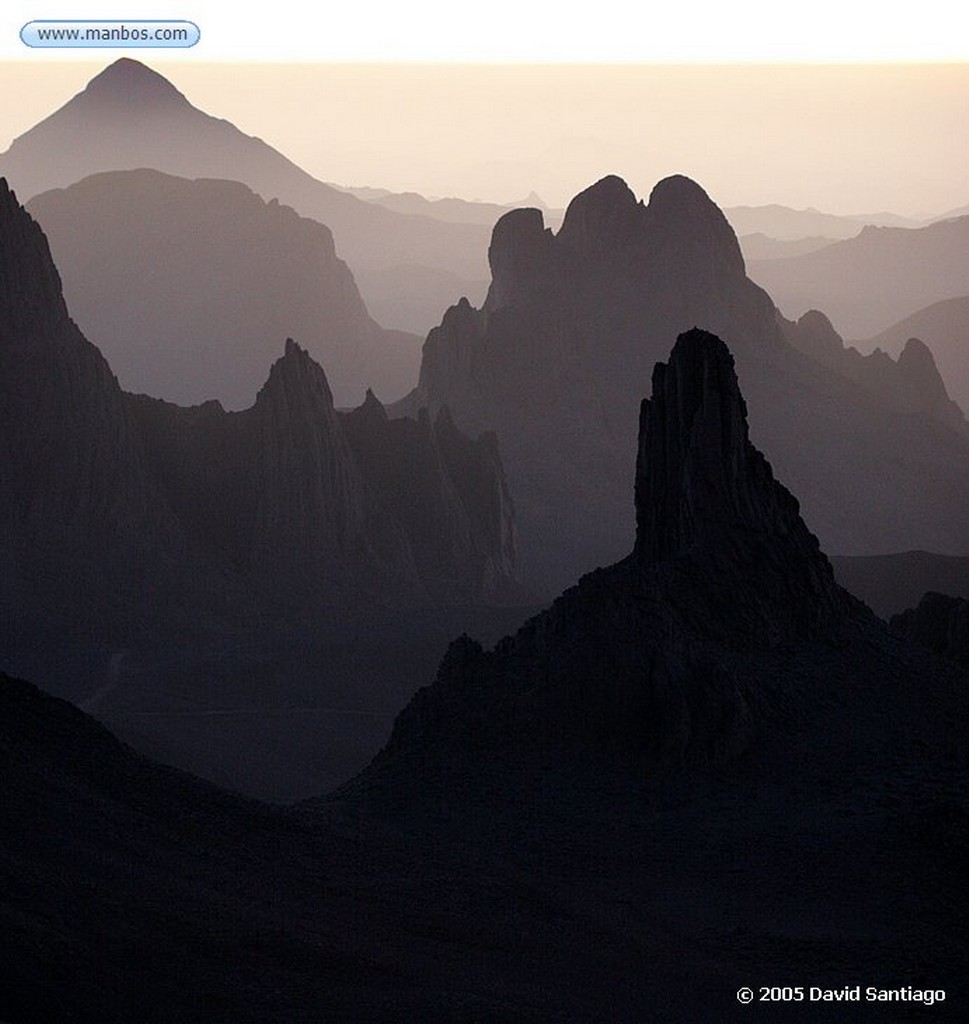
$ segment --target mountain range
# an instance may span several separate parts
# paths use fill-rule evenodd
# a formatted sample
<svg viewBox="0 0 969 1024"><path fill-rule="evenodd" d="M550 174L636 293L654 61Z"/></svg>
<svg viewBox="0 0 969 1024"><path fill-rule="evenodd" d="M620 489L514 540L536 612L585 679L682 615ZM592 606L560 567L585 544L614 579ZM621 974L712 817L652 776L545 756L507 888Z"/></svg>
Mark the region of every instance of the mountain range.
<svg viewBox="0 0 969 1024"><path fill-rule="evenodd" d="M873 337L853 343L861 350L867 352L879 348L893 355L899 352L910 337L918 337L928 345L945 380L947 391L965 412L969 409L969 308L969 295L938 302L917 311Z"/></svg>
<svg viewBox="0 0 969 1024"><path fill-rule="evenodd" d="M916 228L866 227L855 237L807 254L784 259L751 262L748 268L751 278L767 290L787 317L798 317L811 308L823 310L843 337L864 339L884 330L900 320L937 301L969 295L969 217L963 216Z"/></svg>
<svg viewBox="0 0 969 1024"><path fill-rule="evenodd" d="M55 188L64 188L98 172L150 168L183 178L210 178L242 182L267 201L278 199L301 215L322 222L332 231L337 253L350 265L369 309L384 326L424 332L441 312L437 294L416 312L421 322L400 322L394 315L395 295L380 288L381 275L404 268L419 268L450 290L452 303L486 276L485 253L489 228L483 225L450 223L424 216L402 214L365 201L313 178L263 141L244 134L232 124L196 109L170 82L138 61L122 57L96 76L80 94L18 138L0 158L0 172L24 200Z"/></svg>
<svg viewBox="0 0 969 1024"><path fill-rule="evenodd" d="M809 318L799 324L784 320L767 294L747 277L737 238L719 209L696 183L678 175L660 182L644 205L618 177L606 177L574 198L557 235L545 228L540 210L513 210L496 224L489 253L493 281L480 311L463 301L450 309L424 345L419 385L397 408L398 412L446 404L463 429L496 431L516 504L526 578L544 588L562 587L575 574L618 558L633 534L627 501L634 466L623 454L623 439L635 435L638 397L667 337L696 324L714 330L730 344L748 397L754 436L783 475L803 496L806 519L828 549L845 554L871 554L918 548L961 555L969 546L965 500L969 494L969 445L961 412L952 405L925 346L913 348L904 360L868 359L833 352L844 345L833 331L821 338Z"/></svg>
<svg viewBox="0 0 969 1024"><path fill-rule="evenodd" d="M415 695L371 766L335 793L283 810L244 800L143 760L76 709L6 675L0 679L0 745L7 798L0 805L0 947L6 964L0 1011L7 1020L98 1021L195 1019L500 1020L748 1020L743 986L790 980L808 991L838 992L858 977L859 1000L904 1019L958 1019L965 998L966 704L965 669L895 634L838 585L795 500L751 441L733 360L722 340L692 329L653 372L651 397L641 405L635 476L635 542L622 562L589 575L491 651L463 636L449 647L434 683ZM807 999L784 1007L787 1020L844 1019L843 1008Z"/></svg>
<svg viewBox="0 0 969 1024"><path fill-rule="evenodd" d="M282 337L295 337L324 366L337 406L359 405L368 386L386 400L398 399L413 385L420 359L420 339L380 328L369 316L349 268L336 254L330 229L274 201L267 203L239 182L186 179L144 169L95 174L72 186L37 195L27 206L47 235L73 320L106 356L124 388L187 405L218 398L229 409L250 407Z"/></svg>
<svg viewBox="0 0 969 1024"><path fill-rule="evenodd" d="M291 339L249 409L227 413L216 400L187 408L122 391L104 358L71 321L44 235L4 183L0 192L0 344L3 432L4 603L12 620L29 633L43 623L109 635L115 627L161 635L204 629L207 624L285 607L315 605L334 614L361 602L473 602L514 582L517 555L511 505L493 437L472 441L457 432L446 411L414 421L389 422L372 392L354 414L338 414L324 371Z"/></svg>

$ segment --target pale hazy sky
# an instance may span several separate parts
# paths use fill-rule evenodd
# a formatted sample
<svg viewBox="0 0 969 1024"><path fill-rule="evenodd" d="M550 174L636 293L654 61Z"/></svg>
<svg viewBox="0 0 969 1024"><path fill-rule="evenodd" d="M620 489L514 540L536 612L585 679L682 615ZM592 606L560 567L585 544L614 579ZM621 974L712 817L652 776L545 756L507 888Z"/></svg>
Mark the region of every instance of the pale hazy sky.
<svg viewBox="0 0 969 1024"><path fill-rule="evenodd" d="M891 209L902 214L937 214L969 203L966 165L969 116L969 7L964 0L919 0L918 6L837 0L780 5L774 0L693 0L688 4L630 4L625 0L598 0L584 9L541 0L490 0L485 7L444 0L368 0L366 4L308 5L287 0L258 5L218 0L185 0L163 9L154 0L71 0L6 0L0 18L0 149L67 99L119 55L139 58L171 79L196 106L264 139L324 181L508 202L534 190L555 206L606 173L620 173L641 196L662 176L679 171L697 179L720 205L779 203L846 214ZM194 19L202 38L191 50L35 50L20 42L20 26L32 19L163 17Z"/></svg>
<svg viewBox="0 0 969 1024"><path fill-rule="evenodd" d="M550 204L560 204L605 173L619 173L642 196L665 174L680 172L697 179L720 205L778 203L842 213L890 210L904 214L935 214L969 203L969 65L604 65L415 65L166 63L146 53L131 53L168 77L197 106L263 138L319 178L340 183L500 201L515 201L534 189ZM0 62L0 94L18 99L0 109L0 148L69 98L118 54L109 52L85 62Z"/></svg>

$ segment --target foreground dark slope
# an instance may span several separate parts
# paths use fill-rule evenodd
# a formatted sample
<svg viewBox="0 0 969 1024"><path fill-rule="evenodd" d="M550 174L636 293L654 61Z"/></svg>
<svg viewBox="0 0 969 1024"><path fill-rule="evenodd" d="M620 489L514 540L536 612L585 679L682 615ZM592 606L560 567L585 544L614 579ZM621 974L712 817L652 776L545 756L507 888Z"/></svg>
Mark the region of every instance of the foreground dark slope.
<svg viewBox="0 0 969 1024"><path fill-rule="evenodd" d="M934 374L946 415L953 413L935 369L917 360L913 382L906 366L859 366L860 383L789 342L811 349L814 340L806 326L784 324L769 296L748 278L736 237L720 210L696 183L676 175L657 184L645 205L617 177L607 177L573 198L558 234L545 229L539 210L515 210L496 224L489 253L493 277L487 300L480 311L463 302L451 308L425 342L419 386L400 409L447 404L461 428L497 432L518 515L526 577L554 593L581 572L614 561L628 551L634 532L628 497L634 478L628 445L635 434L638 405L655 361L663 357L673 336L698 324L715 331L730 345L750 405L752 435L803 502L806 519L829 550L853 555L920 548L961 555L969 550L969 439L927 411L932 392L923 377Z"/></svg>
<svg viewBox="0 0 969 1024"><path fill-rule="evenodd" d="M282 812L244 803L138 760L77 711L9 679L0 680L0 760L10 798L1 807L2 938L10 982L0 993L0 1012L12 1021L333 1020L647 1021L868 1019L864 1009L813 1005L739 1006L735 993L743 985L866 986L947 990L932 1019L964 1019L966 805L966 674L892 636L865 608L838 588L793 499L750 443L731 358L716 338L696 331L680 339L643 409L636 489L637 544L626 561L588 577L490 655L465 638L450 648L437 681L401 715L390 743L365 774L333 797ZM921 1002L873 1006L872 1019L923 1019Z"/></svg>
<svg viewBox="0 0 969 1024"><path fill-rule="evenodd" d="M474 623L498 636L521 619L490 606L518 600L513 512L494 437L469 439L446 416L390 421L373 395L351 415L336 411L324 370L295 342L288 343L250 409L228 413L215 401L188 408L123 392L104 358L71 321L43 233L0 181L0 626L0 667L81 703L142 749L213 779L274 800L310 795L353 776L386 738L394 714L434 668L447 639Z"/></svg>

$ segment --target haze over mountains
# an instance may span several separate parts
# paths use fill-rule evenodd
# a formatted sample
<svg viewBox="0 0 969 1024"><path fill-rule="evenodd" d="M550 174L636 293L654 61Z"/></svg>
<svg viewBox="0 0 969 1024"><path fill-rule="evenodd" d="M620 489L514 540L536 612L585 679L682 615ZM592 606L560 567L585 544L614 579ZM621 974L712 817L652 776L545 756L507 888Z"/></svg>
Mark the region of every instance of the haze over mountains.
<svg viewBox="0 0 969 1024"><path fill-rule="evenodd" d="M284 337L294 337L324 366L337 406L360 405L369 386L384 400L396 400L412 387L419 366L420 338L380 328L369 315L348 267L336 254L330 229L275 202L265 202L239 182L184 179L144 169L96 174L71 187L37 195L27 206L43 227L65 286L65 297L73 319L106 356L124 388L187 405L218 398L230 410L250 406Z"/></svg>
<svg viewBox="0 0 969 1024"><path fill-rule="evenodd" d="M969 601L931 593L889 626L837 582L858 569L885 615L916 585L958 587L969 546L969 430L923 341L906 338L894 357L851 350L820 309L789 321L747 273L736 231L701 186L680 174L660 180L645 203L616 175L599 179L574 198L554 234L539 208L505 211L491 233L487 298L450 304L425 342L411 392L389 407L367 385L396 341L369 317L339 233L236 181L232 160L357 224L362 254L389 224L383 281L451 282L463 271L443 246L439 266L394 262L417 218L384 210L364 215L266 147L200 112L144 66L121 60L2 158L42 176L97 163L113 140L122 152L223 168L198 180L157 168L108 169L33 198L56 244L0 180L0 1021L54 1024L195 1021L749 1021L756 1008L737 1003L741 986L877 987L879 1019L965 1018L969 834ZM237 397L186 405L127 390L71 315L90 288L84 316L128 355L137 339L159 382L195 360ZM845 1019L814 1000L784 1005L784 1020ZM271 807L146 760L147 754L240 792L296 806ZM12 675L38 680L106 723L130 748L82 712ZM832 568L821 548L872 555ZM354 409L340 410L329 379L331 362ZM537 590L555 598L543 612L519 607ZM70 266L69 303L54 263ZM166 300L185 304L165 326Z"/></svg>
<svg viewBox="0 0 969 1024"><path fill-rule="evenodd" d="M216 401L189 408L123 392L103 358L70 321L44 235L3 183L0 195L0 251L5 285L0 312L3 340L4 430L9 439L4 472L5 541L14 553L4 582L39 589L35 601L49 610L75 602L72 590L58 599L44 593L45 580L61 588L69 576L108 597L117 583L111 572L130 576L132 566L161 585L171 571L201 575L195 587L180 579L186 595L224 591L225 581L248 581L283 594L300 589L301 578L312 592L350 587L391 593L401 585L412 599L426 586L447 590L454 583L465 597L513 579L516 558L509 502L493 438L474 442L460 436L444 411L432 421L389 424L373 394L348 418L336 413L324 371L291 339L250 409L226 414ZM411 518L399 497L382 504L408 466L420 469L408 478L426 519ZM105 608L90 600L89 615L109 619L108 607L131 602L128 585ZM60 564L59 572L38 572L34 559ZM397 450L394 460L382 461L388 447ZM470 552L482 545L483 562Z"/></svg>
<svg viewBox="0 0 969 1024"><path fill-rule="evenodd" d="M894 1020L933 1017L956 1020L965 1004L966 700L964 669L896 636L841 588L790 495L749 440L745 406L729 352L718 338L697 329L680 337L642 404L635 479L636 544L622 562L588 576L491 652L464 637L450 646L434 683L414 696L373 765L337 793L284 811L241 800L135 756L83 714L15 679L0 678L0 746L10 794L1 807L0 941L9 982L0 991L0 1012L13 1020L278 1019L335 1015L345 1020L570 1019L679 1021L748 1019L735 994L745 980L778 976L831 990L856 975L885 995ZM818 1020L817 1003L784 1011L792 1020Z"/></svg>
<svg viewBox="0 0 969 1024"><path fill-rule="evenodd" d="M369 308L385 326L411 327L393 320L393 294L369 287L384 274L415 267L454 286L451 302L464 292L460 282L478 282L486 277L485 255L488 229L484 225L450 224L433 218L398 214L318 181L262 141L245 135L231 124L197 110L167 80L137 61L122 57L96 76L81 93L18 139L0 157L0 172L25 201L51 188L63 188L97 172L151 168L179 177L225 179L243 182L265 200L277 199L302 215L325 223L332 231L338 255L350 264ZM429 323L441 312L438 304L419 312Z"/></svg>
<svg viewBox="0 0 969 1024"><path fill-rule="evenodd" d="M787 317L798 317L810 308L820 309L828 315L837 330L847 338L868 338L934 302L969 295L969 217L958 217L915 229L866 227L857 237L790 259L752 262L748 269L751 277L767 290Z"/></svg>
<svg viewBox="0 0 969 1024"><path fill-rule="evenodd" d="M969 446L960 414L949 402L930 357L914 359L909 382L907 361L860 370L859 384L812 352L808 325L784 324L768 295L747 278L736 237L720 211L698 185L681 176L660 181L644 206L618 178L609 176L575 197L556 236L544 228L540 210L514 210L496 224L489 255L493 277L487 300L480 311L463 302L449 311L425 344L419 386L400 409L447 404L461 426L497 432L517 508L526 576L560 585L577 572L616 558L630 541L632 525L624 495L632 483L632 464L622 456L622 438L634 434L638 392L666 338L686 326L703 324L715 329L732 346L751 409L752 430L780 472L803 494L806 519L831 551L856 554L920 548L956 554L969 549L966 519L969 478Z"/></svg>
<svg viewBox="0 0 969 1024"><path fill-rule="evenodd" d="M909 338L918 337L928 345L945 380L948 392L961 406L964 411L969 411L969 295L956 298L946 299L919 310L871 338L854 343L864 352L880 348L893 355L899 352Z"/></svg>

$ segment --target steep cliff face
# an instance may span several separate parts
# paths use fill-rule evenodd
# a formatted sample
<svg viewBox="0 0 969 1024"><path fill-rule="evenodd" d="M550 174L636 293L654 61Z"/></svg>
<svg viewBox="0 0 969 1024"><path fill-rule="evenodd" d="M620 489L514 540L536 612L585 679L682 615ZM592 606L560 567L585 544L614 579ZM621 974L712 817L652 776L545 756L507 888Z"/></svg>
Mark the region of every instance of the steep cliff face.
<svg viewBox="0 0 969 1024"><path fill-rule="evenodd" d="M43 232L3 184L0 194L0 420L4 443L0 455L0 546L4 567L0 596L12 637L32 644L43 631L78 632L79 638L178 635L300 607L314 614L351 609L363 602L471 603L500 596L515 581L516 561L512 512L494 440L468 441L443 414L436 423L388 428L400 436L394 487L367 460L367 447L353 451L322 368L291 340L250 409L228 413L215 401L189 408L123 392L104 358L70 321ZM430 557L429 523L414 510L432 507L443 545Z"/></svg>
<svg viewBox="0 0 969 1024"><path fill-rule="evenodd" d="M593 751L597 757L631 759L663 771L728 759L746 746L760 728L763 699L754 682L773 672L770 688L812 673L810 645L838 645L853 633L874 627L874 616L835 583L831 567L800 516L797 500L774 478L770 465L748 438L746 412L729 351L719 338L695 329L680 336L667 363L655 367L652 398L643 402L635 490L637 533L633 554L614 566L588 575L519 631L488 653L466 637L452 644L434 685L419 693L399 718L390 742L372 766L375 773L415 758L449 772L473 750L486 759L516 749L516 758L557 758L565 751Z"/></svg>
<svg viewBox="0 0 969 1024"><path fill-rule="evenodd" d="M865 361L846 367L834 351L841 339L825 339L808 355L794 347L768 294L747 278L738 242L722 213L698 185L679 175L658 182L645 206L618 177L605 178L574 198L557 235L544 229L540 211L513 211L496 224L490 251L493 285L480 312L465 303L450 309L424 346L419 388L397 408L403 411L448 406L462 430L494 430L501 446L518 515L525 578L552 593L579 573L620 558L632 542L634 528L627 496L633 484L633 464L627 455L654 362L664 357L670 338L697 325L718 335L730 346L749 403L752 436L802 499L806 519L830 550L858 554L917 548L958 553L969 548L969 440L949 422L955 407L942 402L923 358L916 355L887 371Z"/></svg>
<svg viewBox="0 0 969 1024"><path fill-rule="evenodd" d="M4 182L0 182L0 432L4 438L0 468L0 520L3 524L4 604L13 609L11 622L36 616L69 622L89 617L89 606L100 606L102 618L138 616L136 593L143 578L153 576L160 593L180 586L180 572L173 565L185 554L184 541L166 499L145 467L141 442L116 380L99 351L86 341L69 318L43 233L18 204Z"/></svg>
<svg viewBox="0 0 969 1024"><path fill-rule="evenodd" d="M654 565L680 562L709 584L708 591L697 588L697 607L703 608L711 595L729 588L730 596L711 618L718 628L773 642L785 637L815 637L861 609L835 582L833 572L816 539L801 519L799 502L775 478L769 462L749 441L746 404L739 389L732 356L720 339L696 328L680 336L667 363L656 364L652 398L642 404L636 483L637 536L632 560L648 573Z"/></svg>
<svg viewBox="0 0 969 1024"><path fill-rule="evenodd" d="M284 356L275 363L252 408L243 415L239 454L246 491L251 495L250 520L244 529L250 565L260 573L269 573L275 567L288 579L296 572L323 580L336 573L347 577L366 558L366 517L363 485L344 438L324 372L295 342L287 339Z"/></svg>
<svg viewBox="0 0 969 1024"><path fill-rule="evenodd" d="M458 431L445 407L432 421L423 409L417 419L389 419L383 407L370 391L363 406L341 417L349 445L375 500L391 514L409 543L419 577L433 594L442 597L456 590L470 601L484 595L497 598L506 592L517 576L517 550L513 509L493 434L472 440Z"/></svg>

